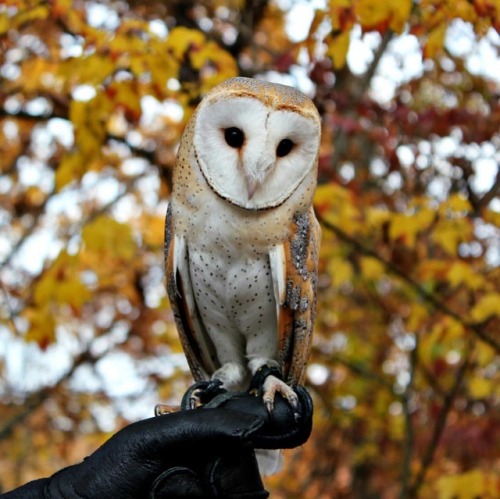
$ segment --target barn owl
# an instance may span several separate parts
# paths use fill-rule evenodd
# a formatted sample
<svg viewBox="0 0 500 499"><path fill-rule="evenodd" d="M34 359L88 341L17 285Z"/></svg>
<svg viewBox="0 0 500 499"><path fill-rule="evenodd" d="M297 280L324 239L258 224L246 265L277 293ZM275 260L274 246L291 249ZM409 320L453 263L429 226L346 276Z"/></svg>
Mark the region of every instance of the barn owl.
<svg viewBox="0 0 500 499"><path fill-rule="evenodd" d="M182 137L173 174L173 188L166 219L165 248L167 288L181 342L195 380L220 380L227 391L247 390L252 376L265 366L280 374L266 376L262 389L264 403L271 412L275 396L279 392L295 408L298 398L291 387L303 382L310 348L316 301L317 260L320 229L312 208L312 199L316 185L320 127L319 114L311 100L292 87L239 77L218 85L205 96L188 123Z"/></svg>

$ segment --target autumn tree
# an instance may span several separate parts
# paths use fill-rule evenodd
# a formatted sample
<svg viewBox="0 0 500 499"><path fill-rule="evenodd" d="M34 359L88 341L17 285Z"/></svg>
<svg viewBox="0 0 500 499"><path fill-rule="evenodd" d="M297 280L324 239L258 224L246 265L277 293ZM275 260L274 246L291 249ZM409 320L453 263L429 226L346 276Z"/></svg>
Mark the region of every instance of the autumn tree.
<svg viewBox="0 0 500 499"><path fill-rule="evenodd" d="M217 83L238 74L291 84L313 96L322 116L323 130L315 207L323 228L318 297L319 307L307 385L315 401L315 429L308 444L288 454L284 472L266 481L273 497L331 498L498 497L500 486L500 200L500 158L499 51L500 5L497 0L431 0L229 1L120 2L3 0L0 4L0 374L0 484L5 490L79 460L125 423L151 414L156 401L177 401L190 382L163 284L163 227L177 145L182 130L201 97Z"/></svg>

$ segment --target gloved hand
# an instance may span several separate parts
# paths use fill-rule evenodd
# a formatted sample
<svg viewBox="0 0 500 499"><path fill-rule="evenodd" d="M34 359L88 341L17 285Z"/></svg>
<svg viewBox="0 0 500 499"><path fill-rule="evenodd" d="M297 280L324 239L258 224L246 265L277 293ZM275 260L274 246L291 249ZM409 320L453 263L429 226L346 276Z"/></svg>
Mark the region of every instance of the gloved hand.
<svg viewBox="0 0 500 499"><path fill-rule="evenodd" d="M134 423L121 430L81 463L64 469L49 478L33 482L2 496L2 499L93 499L110 498L133 499L189 497L262 498L268 497L259 474L253 447L280 448L301 445L309 435L312 410L309 396L304 389L297 389L302 410L300 420L296 420L293 410L285 400L277 398L274 412L269 415L260 398L247 394L229 395L214 406L168 414Z"/></svg>
<svg viewBox="0 0 500 499"><path fill-rule="evenodd" d="M298 397L298 406L293 410L289 403L278 393L276 397L273 411L269 413L260 396L250 396L246 393L220 393L202 406L205 409L217 407L244 413L248 415L252 414L259 417L264 423L260 429L248 436L254 448L269 449L279 449L294 448L305 443L309 437L312 429L313 402L306 389L301 386L295 386L294 390Z"/></svg>

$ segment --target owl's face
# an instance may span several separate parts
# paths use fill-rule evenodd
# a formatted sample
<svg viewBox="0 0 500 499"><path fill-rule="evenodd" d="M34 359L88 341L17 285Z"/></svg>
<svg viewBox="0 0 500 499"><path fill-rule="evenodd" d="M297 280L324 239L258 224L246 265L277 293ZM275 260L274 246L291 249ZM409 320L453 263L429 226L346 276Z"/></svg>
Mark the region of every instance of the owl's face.
<svg viewBox="0 0 500 499"><path fill-rule="evenodd" d="M309 99L292 88L243 78L237 78L216 87L202 102L197 110L194 134L194 149L197 162L208 184L220 196L233 204L246 209L257 210L278 206L288 199L309 173L315 174L320 136L320 122L317 110Z"/></svg>

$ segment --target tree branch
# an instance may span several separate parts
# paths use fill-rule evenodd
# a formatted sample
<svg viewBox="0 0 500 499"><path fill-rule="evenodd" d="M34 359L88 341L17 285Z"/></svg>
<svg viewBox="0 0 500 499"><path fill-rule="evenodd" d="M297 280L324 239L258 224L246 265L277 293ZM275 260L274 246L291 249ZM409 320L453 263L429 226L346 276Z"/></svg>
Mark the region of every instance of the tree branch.
<svg viewBox="0 0 500 499"><path fill-rule="evenodd" d="M496 197L500 194L500 168L499 168L493 185L483 196L479 198L478 203L481 208L485 207Z"/></svg>
<svg viewBox="0 0 500 499"><path fill-rule="evenodd" d="M346 114L352 114L361 100L364 94L369 87L372 79L377 69L378 65L390 42L393 36L393 32L389 29L384 35L380 44L374 54L374 56L366 72L361 79L358 79L350 98L350 106L351 112ZM348 143L347 137L348 135L345 128L341 127L335 132L334 143L334 149L331 161L332 168L336 168L340 162L340 158L345 154Z"/></svg>
<svg viewBox="0 0 500 499"><path fill-rule="evenodd" d="M469 354L457 370L454 382L450 390L446 395L442 406L437 418L436 424L430 441L423 456L420 470L409 490L408 498L417 498L420 489L424 482L427 472L433 461L442 436L445 428L448 416L454 401L463 382L466 373L470 366L471 350L468 349Z"/></svg>
<svg viewBox="0 0 500 499"><path fill-rule="evenodd" d="M93 357L88 350L86 350L75 358L71 368L52 386L41 390L30 395L23 404L22 408L17 414L12 417L0 427L0 441L8 438L16 426L24 421L28 417L49 398L60 385L72 376L76 369L81 365L87 362L95 363L98 359Z"/></svg>
<svg viewBox="0 0 500 499"><path fill-rule="evenodd" d="M362 363L353 361L340 356L335 356L330 358L331 361L336 362L344 366L354 373L364 378L374 381L380 385L391 391L391 393L394 393L393 383L389 380L385 378L377 373L366 368ZM394 394L397 396L399 394Z"/></svg>
<svg viewBox="0 0 500 499"><path fill-rule="evenodd" d="M16 254L20 248L28 238L32 234L40 219L44 212L44 208L54 192L53 190L51 193L49 193L41 205L39 205L34 213L32 213L32 219L30 224L22 235L13 246L8 254L5 258L0 264L0 271L10 264L11 260Z"/></svg>
<svg viewBox="0 0 500 499"><path fill-rule="evenodd" d="M401 480L401 488L399 496L399 499L404 499L407 497L409 488L411 472L411 465L414 443L414 429L412 420L410 403L414 385L418 359L418 337L416 337L416 341L415 348L411 351L409 356L410 360L410 379L402 398L402 404L405 423L405 439L403 451L403 458Z"/></svg>

